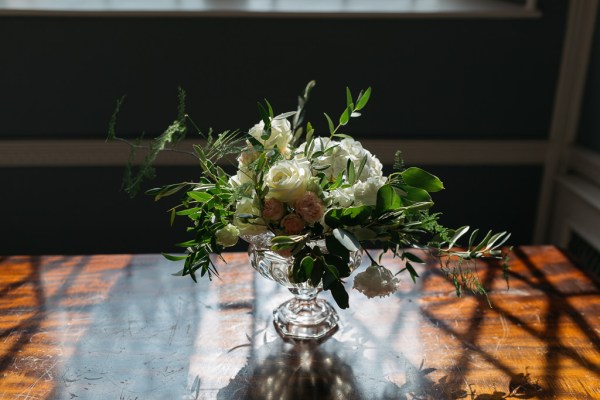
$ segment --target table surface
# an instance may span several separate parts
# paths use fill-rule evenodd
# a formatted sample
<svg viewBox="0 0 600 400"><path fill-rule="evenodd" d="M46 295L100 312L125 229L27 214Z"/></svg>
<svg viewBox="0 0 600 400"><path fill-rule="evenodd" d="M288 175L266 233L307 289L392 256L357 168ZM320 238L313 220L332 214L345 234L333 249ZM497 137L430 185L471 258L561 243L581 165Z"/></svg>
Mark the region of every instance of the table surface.
<svg viewBox="0 0 600 400"><path fill-rule="evenodd" d="M272 323L271 310L290 297L289 292L250 269L245 253L226 254L227 264L221 265L221 279L194 282L188 277L173 277L178 266L157 255L31 256L0 257L0 399L428 399L456 399L496 400L505 398L600 399L600 285L575 267L562 252L551 246L517 247L511 255L510 290L506 286L498 265L479 263L477 272L490 293L491 309L484 298L468 296L457 299L452 285L443 278L433 260L418 270L422 278L415 284L402 274L398 292L390 297L370 299L355 291L350 292L350 310L340 310L340 330L321 344L284 342L277 334ZM386 257L384 263L393 269L399 268L399 261Z"/></svg>

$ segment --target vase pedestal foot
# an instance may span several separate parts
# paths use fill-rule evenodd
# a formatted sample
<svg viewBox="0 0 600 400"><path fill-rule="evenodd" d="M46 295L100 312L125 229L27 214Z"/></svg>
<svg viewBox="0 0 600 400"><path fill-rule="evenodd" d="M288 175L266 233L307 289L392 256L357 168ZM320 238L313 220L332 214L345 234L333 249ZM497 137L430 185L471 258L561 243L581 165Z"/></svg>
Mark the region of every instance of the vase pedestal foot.
<svg viewBox="0 0 600 400"><path fill-rule="evenodd" d="M274 324L280 334L285 338L305 340L320 340L334 333L337 331L339 318L334 308L325 300L315 298L302 298L296 297L283 303L273 311L274 320Z"/></svg>

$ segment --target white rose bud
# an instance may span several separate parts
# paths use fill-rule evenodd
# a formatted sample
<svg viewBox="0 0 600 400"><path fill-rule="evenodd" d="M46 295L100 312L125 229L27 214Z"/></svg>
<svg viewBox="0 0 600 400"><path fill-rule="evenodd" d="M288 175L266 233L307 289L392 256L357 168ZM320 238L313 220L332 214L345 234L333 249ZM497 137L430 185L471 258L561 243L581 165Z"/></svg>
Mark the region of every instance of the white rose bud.
<svg viewBox="0 0 600 400"><path fill-rule="evenodd" d="M271 167L265 176L264 181L269 190L266 197L275 199L287 203L292 203L300 198L305 194L307 186L311 177L310 164L307 159L293 159L291 160L283 160L278 162Z"/></svg>
<svg viewBox="0 0 600 400"><path fill-rule="evenodd" d="M215 234L217 243L225 247L229 247L233 246L237 243L240 232L238 228L232 224L228 224L228 225L221 229L217 230Z"/></svg>

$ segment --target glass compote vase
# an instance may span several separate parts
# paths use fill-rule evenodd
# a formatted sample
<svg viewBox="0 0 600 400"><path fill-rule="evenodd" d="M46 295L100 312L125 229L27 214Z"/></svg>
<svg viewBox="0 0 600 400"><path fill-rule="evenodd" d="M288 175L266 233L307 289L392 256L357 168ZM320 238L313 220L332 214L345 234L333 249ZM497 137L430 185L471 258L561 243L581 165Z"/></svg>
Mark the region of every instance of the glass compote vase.
<svg viewBox="0 0 600 400"><path fill-rule="evenodd" d="M336 311L326 300L316 298L318 294L322 289L322 281L315 287L309 281L299 283L293 282L292 271L294 256L285 257L271 250L271 239L274 235L270 231L257 235L246 235L241 237L249 243L248 253L251 266L263 276L280 284L288 289L295 296L273 310L274 324L281 335L289 338L310 340L322 338L336 331L339 318ZM361 252L357 251L350 254L349 267L351 271L357 268L361 262ZM323 240L308 242L309 246L320 246L323 253L328 252Z"/></svg>

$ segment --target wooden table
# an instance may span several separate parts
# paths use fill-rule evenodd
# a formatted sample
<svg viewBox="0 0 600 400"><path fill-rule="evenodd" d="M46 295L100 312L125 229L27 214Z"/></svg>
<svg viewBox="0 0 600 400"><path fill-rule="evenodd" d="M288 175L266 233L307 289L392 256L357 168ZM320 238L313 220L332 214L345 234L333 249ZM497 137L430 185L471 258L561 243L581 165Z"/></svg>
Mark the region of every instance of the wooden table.
<svg viewBox="0 0 600 400"><path fill-rule="evenodd" d="M451 284L445 281L434 264L422 267L417 285L403 275L398 292L391 297L369 300L355 290L350 294L351 309L340 311L341 328L333 337L318 345L307 343L286 343L278 336L271 322L271 310L291 295L249 268L245 254L228 254L228 264L221 267L221 280L194 284L189 277L172 277L178 266L157 255L17 256L0 258L0 399L348 399L501 399L512 393L513 398L600 399L600 285L574 267L561 251L549 246L517 248L512 255L509 292L498 267L479 264L479 276L491 292L492 309L483 298L467 296L457 300ZM398 269L397 262L387 258L386 265Z"/></svg>

